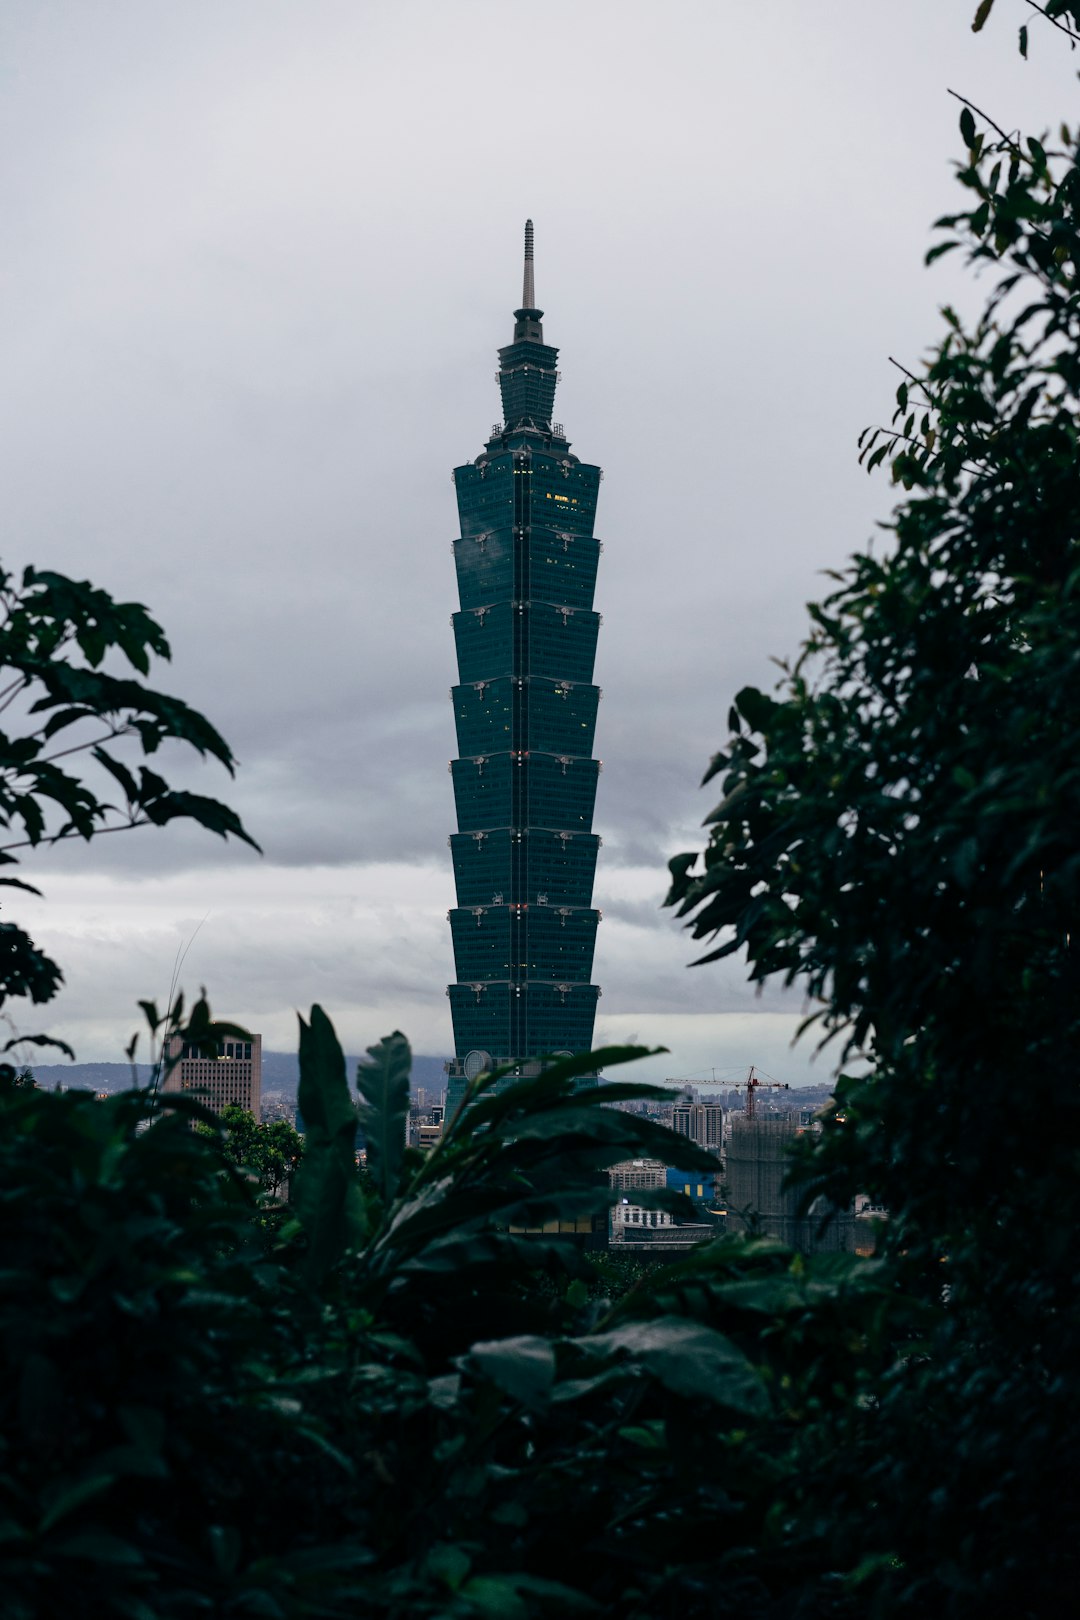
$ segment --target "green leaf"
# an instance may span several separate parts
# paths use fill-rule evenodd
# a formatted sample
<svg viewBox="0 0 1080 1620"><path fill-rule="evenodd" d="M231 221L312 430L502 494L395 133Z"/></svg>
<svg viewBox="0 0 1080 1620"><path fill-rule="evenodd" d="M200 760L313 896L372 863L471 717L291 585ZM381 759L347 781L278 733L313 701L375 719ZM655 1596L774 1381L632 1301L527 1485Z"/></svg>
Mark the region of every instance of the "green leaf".
<svg viewBox="0 0 1080 1620"><path fill-rule="evenodd" d="M348 1246L356 1246L366 1234L367 1221L356 1168L357 1111L349 1094L344 1057L329 1019L318 1005L312 1006L310 1024L300 1017L300 1079L297 1104L305 1126L304 1154L293 1182L293 1206L309 1240L305 1271L310 1282L320 1280Z"/></svg>
<svg viewBox="0 0 1080 1620"><path fill-rule="evenodd" d="M378 1044L367 1049L370 1061L358 1064L357 1086L363 1100L357 1112L366 1140L367 1164L385 1208L389 1206L397 1196L406 1143L406 1128L410 1102L411 1051L406 1036L396 1031Z"/></svg>
<svg viewBox="0 0 1080 1620"><path fill-rule="evenodd" d="M41 897L42 891L32 884L23 880L6 877L0 878L0 886L15 888L32 894Z"/></svg>
<svg viewBox="0 0 1080 1620"><path fill-rule="evenodd" d="M474 1612L491 1620L529 1620L529 1609L514 1588L514 1578L496 1575L480 1575L470 1579L462 1586L460 1594L463 1599L467 1600Z"/></svg>
<svg viewBox="0 0 1080 1620"><path fill-rule="evenodd" d="M82 1560L91 1565L97 1563L112 1567L138 1567L144 1563L143 1556L135 1546L112 1533L95 1528L49 1541L49 1551L58 1557Z"/></svg>
<svg viewBox="0 0 1080 1620"><path fill-rule="evenodd" d="M982 30L991 13L995 0L980 0L972 25L972 32L976 33Z"/></svg>
<svg viewBox="0 0 1080 1620"><path fill-rule="evenodd" d="M429 1551L424 1561L424 1571L456 1592L467 1576L473 1562L466 1552L458 1546L446 1543L436 1543Z"/></svg>
<svg viewBox="0 0 1080 1620"><path fill-rule="evenodd" d="M556 1365L554 1348L549 1340L533 1335L474 1344L469 1353L469 1359L481 1373L514 1399L526 1404L534 1404L547 1398L553 1386Z"/></svg>
<svg viewBox="0 0 1080 1620"><path fill-rule="evenodd" d="M61 1039L42 1034L21 1035L10 1038L0 1050L7 1052L23 1044L29 1044L41 1047L51 1047L61 1051L74 1062L76 1058L76 1054L73 1048L66 1042Z"/></svg>
<svg viewBox="0 0 1080 1620"><path fill-rule="evenodd" d="M43 1534L69 1514L100 1495L114 1483L115 1475L103 1472L74 1483L66 1484L62 1481L48 1491L47 1504L39 1525L39 1533Z"/></svg>
<svg viewBox="0 0 1080 1620"><path fill-rule="evenodd" d="M705 1400L744 1415L764 1415L770 1404L760 1376L744 1354L730 1340L705 1325L675 1317L662 1317L649 1321L632 1323L574 1342L591 1355L625 1356L640 1364L663 1385L674 1393L696 1400Z"/></svg>
<svg viewBox="0 0 1080 1620"><path fill-rule="evenodd" d="M961 135L967 147L971 148L974 144L976 136L976 129L971 110L966 106L960 111L959 124Z"/></svg>

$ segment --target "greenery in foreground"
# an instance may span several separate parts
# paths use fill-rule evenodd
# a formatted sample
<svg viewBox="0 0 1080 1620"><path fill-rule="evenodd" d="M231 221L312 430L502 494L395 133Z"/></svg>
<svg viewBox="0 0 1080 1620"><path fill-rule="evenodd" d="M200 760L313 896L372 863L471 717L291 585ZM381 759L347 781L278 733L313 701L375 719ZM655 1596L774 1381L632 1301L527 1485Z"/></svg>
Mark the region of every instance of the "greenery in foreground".
<svg viewBox="0 0 1080 1620"><path fill-rule="evenodd" d="M692 1145L603 1103L649 1093L633 1084L574 1090L575 1077L634 1054L597 1053L496 1093L487 1081L427 1159L403 1148L409 1051L399 1035L374 1048L358 1075L370 1170L354 1169L355 1106L333 1029L317 1007L301 1030L302 1111L310 1128L287 1210L269 1219L243 1134L158 1088L110 1099L40 1093L0 1070L0 1593L14 1620L60 1617L606 1616L613 1620L712 1620L716 1617L1057 1617L1075 1602L1080 1335L1080 1006L1073 944L1080 876L1080 179L1075 132L1022 142L963 110L965 212L943 223L946 240L999 275L986 312L971 331L953 315L926 369L901 383L893 426L868 436L867 460L890 465L904 492L887 547L858 556L814 615L810 640L774 695L742 692L711 774L723 780L706 852L673 862L672 897L712 956L745 947L754 975L804 979L821 1001L821 1030L873 1060L868 1076L841 1080L836 1108L797 1168L810 1196L870 1191L892 1210L879 1256L801 1258L768 1241L719 1239L611 1294L573 1239L534 1229L603 1211L608 1163L644 1154L696 1169ZM123 818L185 813L236 833L217 815L133 778ZM57 976L13 936L5 994L49 1000ZM30 767L16 817L53 784L40 736L3 768ZM103 820L76 798L62 811L84 837ZM217 1028L199 1002L184 1030L211 1041ZM59 583L58 624L89 608ZM1047 5L1068 27L1077 9Z"/></svg>

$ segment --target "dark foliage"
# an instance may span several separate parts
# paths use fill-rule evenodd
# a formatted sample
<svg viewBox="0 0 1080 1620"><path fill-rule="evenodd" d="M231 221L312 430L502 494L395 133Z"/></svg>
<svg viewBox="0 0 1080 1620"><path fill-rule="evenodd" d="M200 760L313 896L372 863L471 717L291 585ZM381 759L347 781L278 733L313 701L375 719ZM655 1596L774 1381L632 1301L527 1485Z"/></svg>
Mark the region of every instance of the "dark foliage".
<svg viewBox="0 0 1080 1620"><path fill-rule="evenodd" d="M169 647L162 630L139 603L119 603L102 590L53 572L27 568L19 581L0 568L0 761L0 826L9 836L0 846L0 866L18 865L18 851L76 837L86 840L119 829L189 819L223 837L236 837L256 847L233 811L216 800L171 787L164 777L140 762L169 741L179 741L232 770L234 761L226 743L201 713L144 683L152 657L168 659ZM60 968L16 924L0 922L0 1006L12 996L44 1004L56 994L62 979ZM0 886L39 893L32 885L11 876L0 877ZM137 673L114 674L104 666L119 659ZM57 1045L70 1053L63 1043L30 1036L38 1044Z"/></svg>
<svg viewBox="0 0 1080 1620"><path fill-rule="evenodd" d="M774 696L743 691L709 776L725 778L707 852L674 861L672 896L713 957L745 947L754 975L799 979L821 1000L820 1027L870 1063L842 1080L824 1129L795 1166L809 1197L871 1191L891 1209L879 1256L799 1256L766 1239L719 1239L603 1290L613 1262L594 1264L574 1233L607 1207L606 1167L642 1155L691 1170L713 1166L691 1143L609 1103L652 1095L648 1087L588 1082L636 1053L619 1048L552 1065L535 1080L484 1075L426 1158L404 1147L409 1051L400 1033L370 1049L354 1101L333 1027L318 1007L301 1026L301 1107L309 1132L286 1218L266 1220L249 1124L220 1122L157 1085L109 1100L43 1093L0 1064L0 1593L12 1620L131 1620L602 1616L615 1620L805 1620L812 1617L1047 1620L1074 1607L1080 1194L1080 1033L1074 948L1080 864L1080 175L1073 134L1020 142L963 108L965 211L943 222L945 242L1005 272L974 331L954 317L924 372L901 383L893 424L865 436L867 464L888 463L906 492L884 552L859 555L813 615L811 639ZM228 762L200 721L154 695L93 684L106 643L139 662L161 646L151 620L53 576L27 576L31 609L5 584L20 633L18 691L40 678L52 729L95 712L133 728L147 752L174 734ZM33 806L43 796L60 804L58 836L95 831L105 809L78 781L58 782L34 730L9 747L4 804L34 842L47 836ZM108 760L131 822L199 812ZM47 999L59 970L9 936L9 990ZM164 1018L146 1004L152 1034L211 1042L219 1030L202 999L186 1024L179 1000ZM1051 0L1032 9L1071 33L1077 9ZM689 1214L679 1196L660 1189L640 1200ZM72 639L88 667L52 667ZM368 1140L370 1170L356 1171L357 1127ZM1054 1112L1039 1114L1039 1078L1049 1077Z"/></svg>
<svg viewBox="0 0 1080 1620"><path fill-rule="evenodd" d="M548 1217L607 1205L598 1172L621 1157L658 1152L688 1169L704 1167L702 1151L638 1116L604 1108L598 1088L575 1089L578 1076L634 1055L634 1048L593 1054L496 1093L488 1077L430 1157L402 1156L394 1186L355 1175L340 1197L347 1088L332 1029L317 1007L305 1029L307 1115L325 1122L321 1150L309 1142L299 1219L277 1236L263 1224L249 1178L237 1169L199 1105L143 1091L105 1101L8 1085L0 1095L3 1296L0 1306L0 1577L11 1616L447 1616L779 1614L777 1592L846 1612L820 1533L776 1520L785 1481L812 1469L824 1430L851 1422L870 1370L883 1359L882 1320L891 1295L880 1267L840 1256L806 1264L775 1244L721 1241L644 1276L613 1305L588 1285L592 1267L573 1237L523 1235ZM391 1080L365 1079L369 1133L398 1116L396 1084L405 1070L400 1036L372 1050ZM649 1096L650 1087L609 1086L612 1096Z"/></svg>
<svg viewBox="0 0 1080 1620"><path fill-rule="evenodd" d="M823 1135L798 1168L808 1190L845 1200L861 1189L890 1207L888 1260L905 1295L942 1309L926 1356L901 1358L876 1393L875 1445L859 1464L864 1489L853 1511L866 1557L883 1554L876 1580L883 1612L958 1616L1061 1613L1078 1576L1073 1534L1080 1498L1062 1459L1080 1443L1080 1251L1075 1240L1080 1219L1080 975L1076 951L1080 872L1080 181L1076 134L1063 128L1059 143L1004 135L966 105L961 115L968 210L939 222L947 237L929 256L957 247L1001 271L984 314L971 331L946 309L946 334L923 373L900 383L892 426L863 435L868 465L888 461L908 496L894 513L891 545L856 556L825 602L812 608L813 632L774 697L746 689L730 714L731 739L707 773L724 780L702 869L693 854L674 860L671 900L711 947L702 962L745 948L753 977L802 982L822 1006L813 1022L870 1062L868 1072L842 1079Z"/></svg>

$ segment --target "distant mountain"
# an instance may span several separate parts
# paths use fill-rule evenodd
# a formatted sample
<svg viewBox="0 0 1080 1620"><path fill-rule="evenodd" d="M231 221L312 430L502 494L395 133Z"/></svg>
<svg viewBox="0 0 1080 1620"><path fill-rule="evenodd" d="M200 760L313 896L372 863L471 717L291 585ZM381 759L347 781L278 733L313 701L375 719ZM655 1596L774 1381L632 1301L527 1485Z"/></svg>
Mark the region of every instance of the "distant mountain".
<svg viewBox="0 0 1080 1620"><path fill-rule="evenodd" d="M114 1093L128 1089L132 1083L131 1065L120 1062L52 1064L31 1063L35 1078L44 1088L84 1089ZM295 1101L299 1078L297 1054L263 1051L262 1092L279 1092ZM414 1054L412 1073L412 1088L438 1092L445 1088L444 1058ZM345 1065L351 1086L354 1082L359 1057L347 1056ZM150 1074L149 1066L140 1063L137 1067L139 1084L146 1084Z"/></svg>
<svg viewBox="0 0 1080 1620"><path fill-rule="evenodd" d="M132 1084L132 1066L125 1062L111 1062L76 1064L45 1064L32 1061L29 1065L38 1084L45 1088L81 1089L108 1092L119 1092L130 1088ZM150 1067L139 1063L136 1067L139 1085L144 1085L149 1081Z"/></svg>

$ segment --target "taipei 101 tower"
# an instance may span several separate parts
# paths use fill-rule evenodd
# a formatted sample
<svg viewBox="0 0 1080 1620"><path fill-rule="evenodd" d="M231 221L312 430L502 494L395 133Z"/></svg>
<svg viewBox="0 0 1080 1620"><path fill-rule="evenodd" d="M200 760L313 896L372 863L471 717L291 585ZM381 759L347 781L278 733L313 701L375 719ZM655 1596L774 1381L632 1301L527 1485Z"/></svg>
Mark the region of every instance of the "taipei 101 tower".
<svg viewBox="0 0 1080 1620"><path fill-rule="evenodd" d="M452 690L459 757L451 763L458 831L450 837L458 903L450 915L457 982L449 986L456 1054L448 1067L448 1112L456 1108L469 1078L500 1063L515 1062L528 1074L542 1055L589 1050L599 989L590 982L599 913L591 905L598 839L591 830L599 764L592 756L599 692L592 679L600 616L592 608L600 542L592 536L601 470L572 456L562 425L552 419L559 351L545 343L534 287L533 225L525 225L524 289L510 344L498 351L502 415L479 458L454 470L460 537L453 543L460 607L453 617L459 682Z"/></svg>

